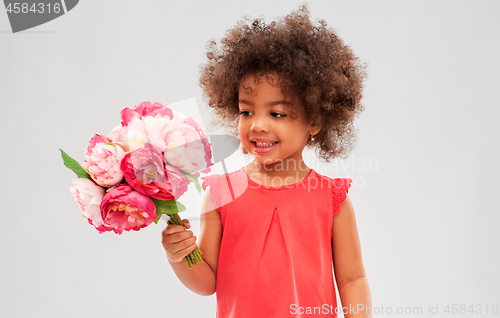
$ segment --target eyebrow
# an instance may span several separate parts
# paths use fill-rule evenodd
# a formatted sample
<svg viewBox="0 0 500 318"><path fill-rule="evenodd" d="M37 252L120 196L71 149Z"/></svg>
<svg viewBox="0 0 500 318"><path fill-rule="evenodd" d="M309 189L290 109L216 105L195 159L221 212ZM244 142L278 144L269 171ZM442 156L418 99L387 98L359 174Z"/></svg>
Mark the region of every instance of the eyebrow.
<svg viewBox="0 0 500 318"><path fill-rule="evenodd" d="M273 101L266 103L266 106L272 107L273 106L282 104L283 105L291 106L294 105L290 102L281 100L279 101ZM241 99L239 99L239 103L248 105L252 106L255 104L252 102L247 100Z"/></svg>

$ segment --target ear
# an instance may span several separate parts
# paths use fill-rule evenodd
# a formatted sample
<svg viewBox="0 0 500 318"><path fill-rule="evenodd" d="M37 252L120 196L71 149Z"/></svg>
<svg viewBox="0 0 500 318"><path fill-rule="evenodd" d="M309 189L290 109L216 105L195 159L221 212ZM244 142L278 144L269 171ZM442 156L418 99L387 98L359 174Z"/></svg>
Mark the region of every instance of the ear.
<svg viewBox="0 0 500 318"><path fill-rule="evenodd" d="M322 128L320 123L312 121L310 125L309 131L312 136L316 135L321 129Z"/></svg>

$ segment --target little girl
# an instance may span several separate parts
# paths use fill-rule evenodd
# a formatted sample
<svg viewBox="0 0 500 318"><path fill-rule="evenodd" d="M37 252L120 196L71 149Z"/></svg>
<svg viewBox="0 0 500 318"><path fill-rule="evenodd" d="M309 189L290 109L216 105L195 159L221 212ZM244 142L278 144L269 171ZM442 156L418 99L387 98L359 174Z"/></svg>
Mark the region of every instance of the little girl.
<svg viewBox="0 0 500 318"><path fill-rule="evenodd" d="M220 118L219 123L231 128L240 139L244 152L254 156L254 161L234 172L205 178L202 188L207 189L202 200L199 245L191 230L189 221L185 218L186 227L169 224L163 232L163 243L168 260L178 277L186 287L201 295L217 294L217 318L270 317L336 317L342 310L346 317L371 317L371 299L362 259L353 206L347 194L352 180L344 178L331 179L316 172L304 163L302 153L305 146L315 148L320 157L327 162L336 157L344 155L351 149L354 139L353 119L364 109L360 103L365 72L359 60L335 33L321 20L317 26L310 23L308 8L302 7L279 21L266 25L263 20L255 20L250 26L243 22L227 32L220 45L212 41L207 53L208 61L202 70L200 82L208 104ZM198 245L204 261L189 269L183 259ZM337 306L332 264L343 308Z"/></svg>

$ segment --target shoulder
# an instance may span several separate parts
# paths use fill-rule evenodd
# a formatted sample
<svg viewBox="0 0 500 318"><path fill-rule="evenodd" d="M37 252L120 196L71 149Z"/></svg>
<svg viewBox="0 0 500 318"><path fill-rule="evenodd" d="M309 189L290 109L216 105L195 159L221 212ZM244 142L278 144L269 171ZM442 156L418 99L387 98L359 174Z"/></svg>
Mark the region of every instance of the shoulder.
<svg viewBox="0 0 500 318"><path fill-rule="evenodd" d="M216 174L208 176L202 177L201 176L202 182L202 188L205 192L207 189L207 187L212 187L217 186L217 185L219 182L220 175Z"/></svg>
<svg viewBox="0 0 500 318"><path fill-rule="evenodd" d="M352 182L351 178L334 178L332 184L332 196L334 212L334 215L339 213L344 206L344 203L350 203L350 200L348 196L348 192L351 186Z"/></svg>
<svg viewBox="0 0 500 318"><path fill-rule="evenodd" d="M213 174L208 176L202 177L201 176L202 184L202 188L204 191L207 190L207 187L212 188L220 188L223 184L228 182L228 179L232 180L236 180L236 178L241 178L241 169L236 171L223 174Z"/></svg>
<svg viewBox="0 0 500 318"><path fill-rule="evenodd" d="M322 174L316 173L318 177L328 184L331 194L333 210L334 215L338 214L343 206L343 203L348 201L350 204L350 200L347 194L352 184L352 179L348 178L331 178Z"/></svg>
<svg viewBox="0 0 500 318"><path fill-rule="evenodd" d="M315 171L315 175L318 176L316 177L329 185L332 191L332 193L347 193L352 184L352 179L348 178L331 178L325 175L323 175Z"/></svg>
<svg viewBox="0 0 500 318"><path fill-rule="evenodd" d="M208 176L202 177L202 188L205 192L205 198L209 193L214 202L216 207L219 208L228 203L232 201L232 195L237 194L241 194L245 190L247 186L246 182L246 172L242 169L241 169L225 174L215 174Z"/></svg>
<svg viewBox="0 0 500 318"><path fill-rule="evenodd" d="M202 209L204 213L220 206L220 181L221 175L217 174L213 174L213 175L202 177L202 189L207 192L203 193L202 202Z"/></svg>

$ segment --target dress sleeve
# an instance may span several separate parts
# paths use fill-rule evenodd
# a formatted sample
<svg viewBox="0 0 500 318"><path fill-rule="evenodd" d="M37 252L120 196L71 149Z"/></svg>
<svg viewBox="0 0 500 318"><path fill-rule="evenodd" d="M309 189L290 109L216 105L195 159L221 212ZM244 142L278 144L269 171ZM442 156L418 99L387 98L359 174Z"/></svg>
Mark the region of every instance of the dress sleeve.
<svg viewBox="0 0 500 318"><path fill-rule="evenodd" d="M202 177L203 182L202 183L202 187L205 191L208 185L210 188L210 193L211 197L215 200L216 208L219 208L221 205L221 193L220 180L220 176L218 175L210 175L212 176Z"/></svg>
<svg viewBox="0 0 500 318"><path fill-rule="evenodd" d="M352 180L349 178L336 178L332 180L332 188L333 210L333 215L335 215L339 213L341 208L341 204L345 201L348 191L351 186Z"/></svg>

